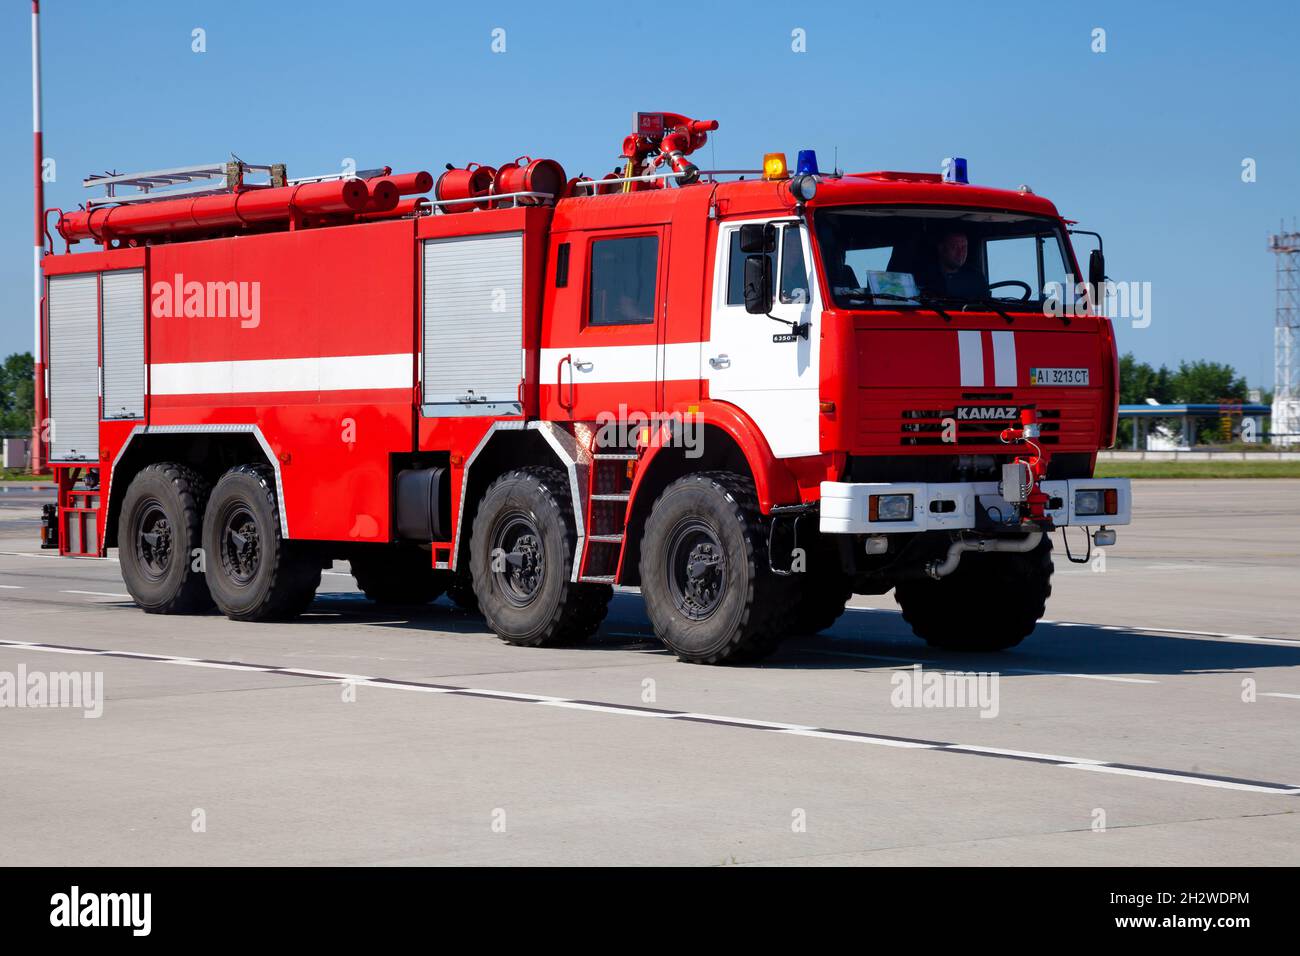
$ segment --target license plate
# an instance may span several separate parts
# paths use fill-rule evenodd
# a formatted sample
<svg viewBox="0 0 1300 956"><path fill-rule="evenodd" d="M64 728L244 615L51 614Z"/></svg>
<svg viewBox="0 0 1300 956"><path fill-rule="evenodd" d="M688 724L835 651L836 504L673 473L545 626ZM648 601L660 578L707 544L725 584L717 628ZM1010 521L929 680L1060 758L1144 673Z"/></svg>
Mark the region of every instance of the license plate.
<svg viewBox="0 0 1300 956"><path fill-rule="evenodd" d="M1031 385L1082 386L1089 386L1089 368L1031 368L1029 372Z"/></svg>

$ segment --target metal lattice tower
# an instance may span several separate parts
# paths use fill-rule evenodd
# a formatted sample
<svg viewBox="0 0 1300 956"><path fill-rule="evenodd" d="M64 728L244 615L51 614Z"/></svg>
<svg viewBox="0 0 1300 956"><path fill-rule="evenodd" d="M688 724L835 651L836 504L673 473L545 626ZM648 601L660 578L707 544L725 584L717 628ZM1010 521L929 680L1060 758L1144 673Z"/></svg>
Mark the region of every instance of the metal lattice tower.
<svg viewBox="0 0 1300 956"><path fill-rule="evenodd" d="M1272 442L1279 445L1300 444L1300 232L1280 232L1269 237L1269 249L1277 256L1275 340L1275 391L1272 409Z"/></svg>

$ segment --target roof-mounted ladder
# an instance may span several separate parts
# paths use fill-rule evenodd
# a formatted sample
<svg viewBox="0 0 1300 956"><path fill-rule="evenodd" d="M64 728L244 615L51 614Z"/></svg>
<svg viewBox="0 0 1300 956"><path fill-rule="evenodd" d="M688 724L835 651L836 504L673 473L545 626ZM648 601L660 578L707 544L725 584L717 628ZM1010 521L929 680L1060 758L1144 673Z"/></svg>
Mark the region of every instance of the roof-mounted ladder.
<svg viewBox="0 0 1300 956"><path fill-rule="evenodd" d="M251 164L234 157L230 161L132 173L107 172L89 176L82 182L85 188L104 187L106 195L88 200L86 206L154 201L236 190L246 186L283 186L287 182L285 164ZM244 176L250 172L267 174L267 183L245 183ZM124 195L116 194L119 187L128 187L138 191Z"/></svg>

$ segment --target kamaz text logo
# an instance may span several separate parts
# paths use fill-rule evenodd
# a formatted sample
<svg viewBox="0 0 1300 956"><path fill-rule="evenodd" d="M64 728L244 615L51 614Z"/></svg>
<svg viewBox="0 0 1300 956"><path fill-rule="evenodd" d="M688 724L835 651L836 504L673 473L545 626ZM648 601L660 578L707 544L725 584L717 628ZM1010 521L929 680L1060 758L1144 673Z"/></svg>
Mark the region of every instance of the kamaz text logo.
<svg viewBox="0 0 1300 956"><path fill-rule="evenodd" d="M186 281L182 273L176 273L171 282L160 281L153 283L151 313L154 318L239 318L241 328L256 328L260 323L260 281L210 281L206 282Z"/></svg>
<svg viewBox="0 0 1300 956"><path fill-rule="evenodd" d="M1011 405L1009 406L957 406L956 411L956 420L961 421L1013 421L1019 413L1019 406Z"/></svg>

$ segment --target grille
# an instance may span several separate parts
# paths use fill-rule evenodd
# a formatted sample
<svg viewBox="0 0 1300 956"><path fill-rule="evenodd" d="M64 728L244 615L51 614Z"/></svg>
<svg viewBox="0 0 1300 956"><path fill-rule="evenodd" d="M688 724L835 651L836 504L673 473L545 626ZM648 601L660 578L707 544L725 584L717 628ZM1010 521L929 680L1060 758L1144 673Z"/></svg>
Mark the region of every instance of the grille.
<svg viewBox="0 0 1300 956"><path fill-rule="evenodd" d="M952 446L1002 444L999 437L1001 431L1013 422L1009 419L987 420L958 420L956 408L943 409L904 409L901 414L899 445L907 446L944 445ZM1037 443L1045 446L1060 444L1061 414L1059 409L1040 409L1036 415L1041 435ZM955 422L955 441L944 441L945 418Z"/></svg>

